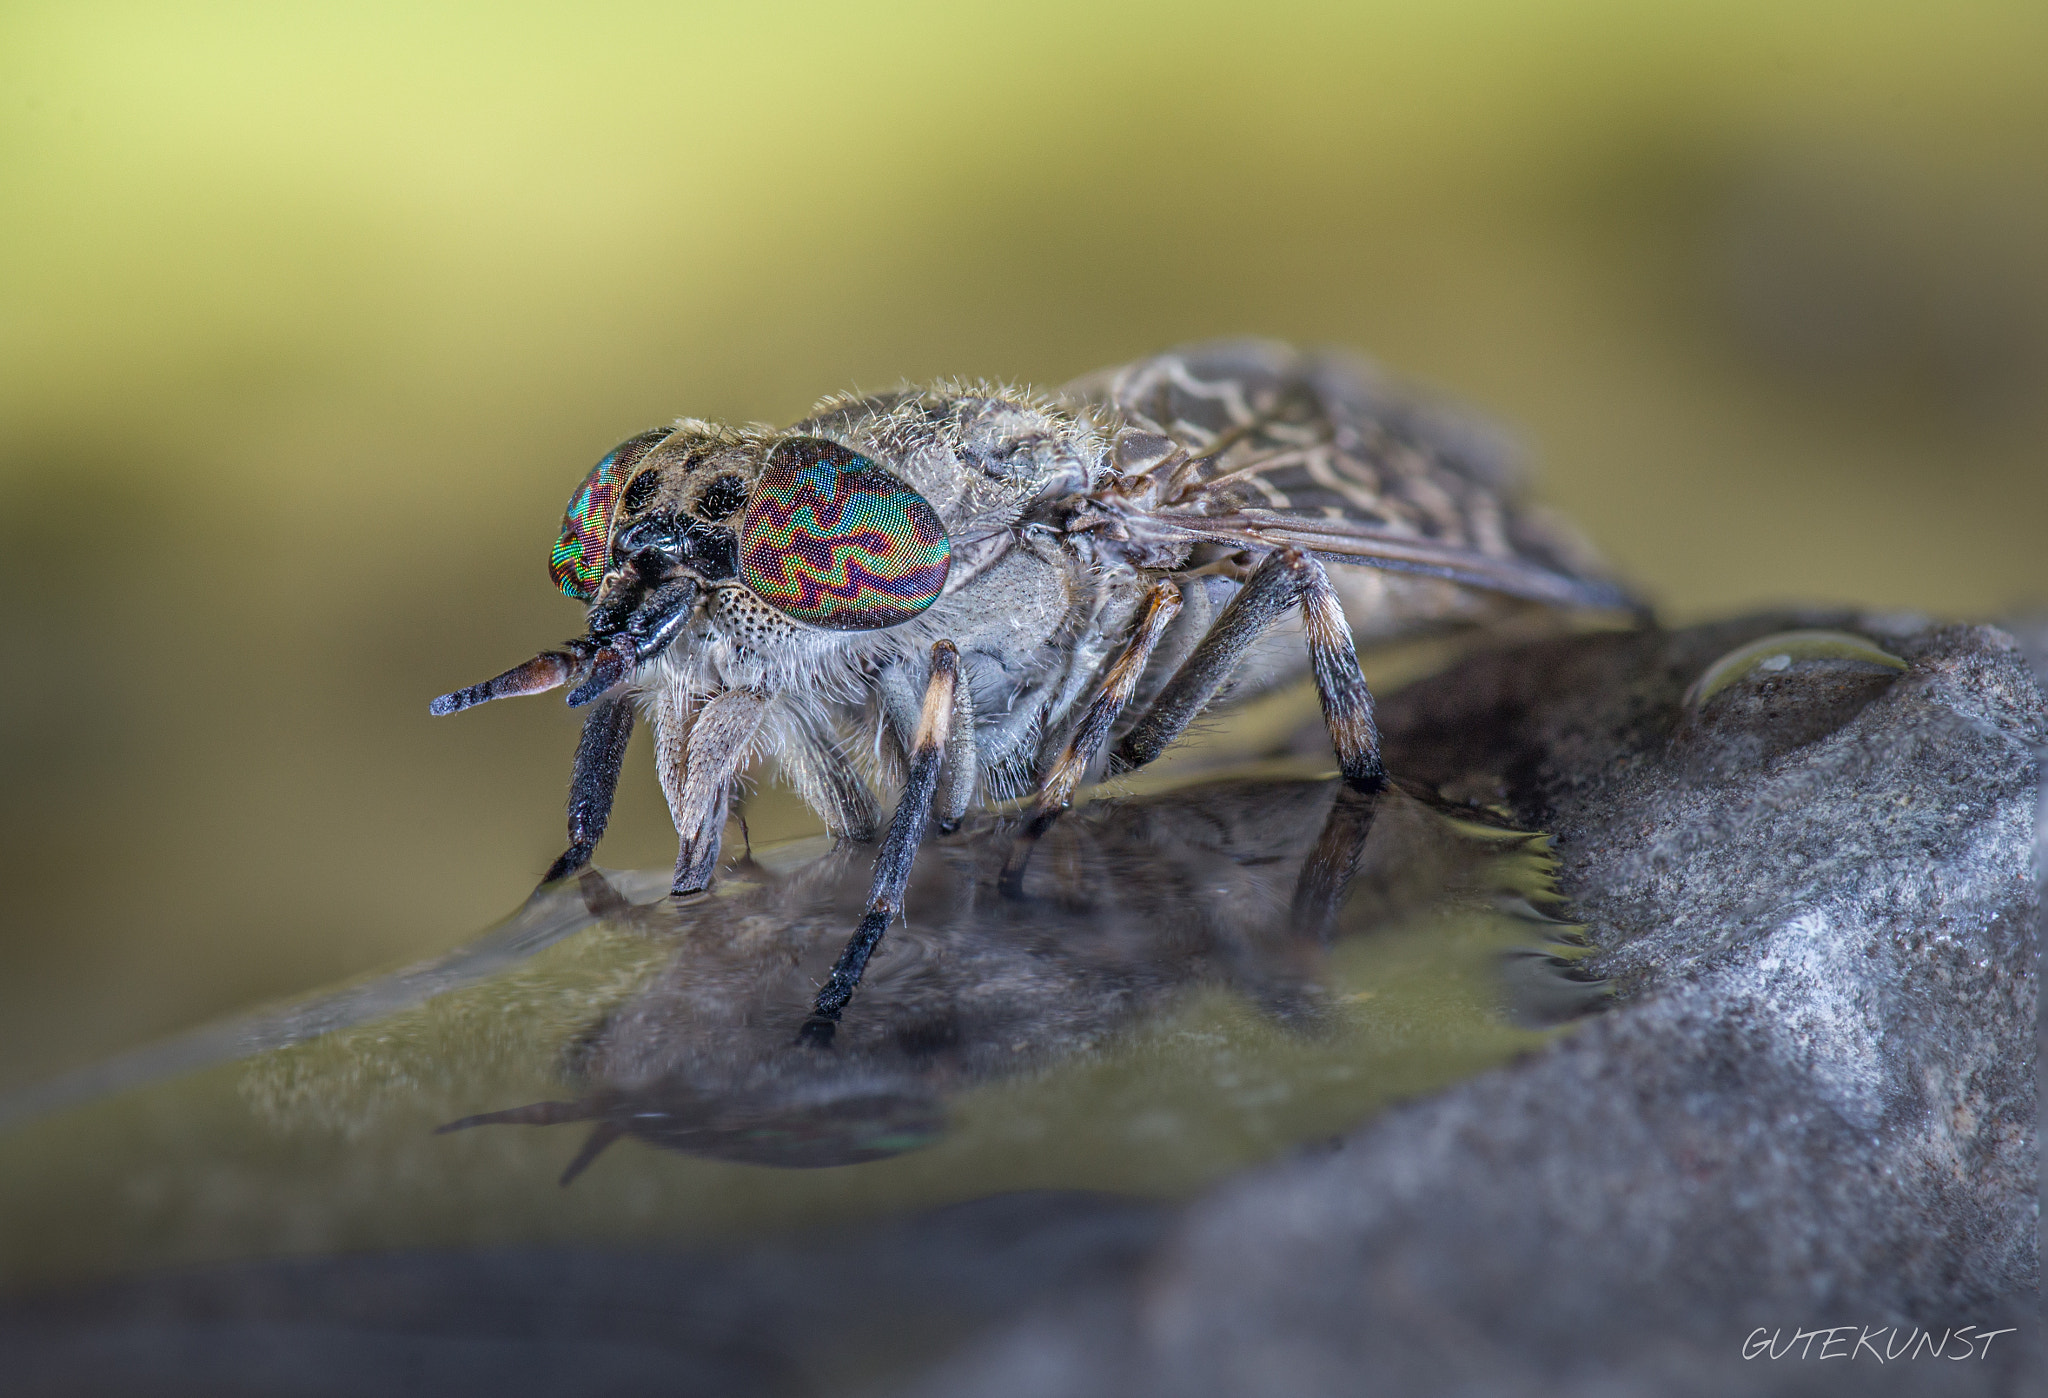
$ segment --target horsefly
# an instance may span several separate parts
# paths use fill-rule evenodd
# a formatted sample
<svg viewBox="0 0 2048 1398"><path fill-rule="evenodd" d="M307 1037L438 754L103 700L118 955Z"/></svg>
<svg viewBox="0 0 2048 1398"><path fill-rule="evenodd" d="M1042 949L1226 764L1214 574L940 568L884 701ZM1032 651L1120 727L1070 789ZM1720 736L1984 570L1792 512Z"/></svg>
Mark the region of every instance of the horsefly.
<svg viewBox="0 0 2048 1398"><path fill-rule="evenodd" d="M1530 606L1640 611L1568 528L1519 501L1505 449L1492 433L1397 390L1365 363L1251 340L1195 346L1089 376L1053 395L964 381L826 400L793 428L731 427L689 419L627 439L601 460L572 496L550 563L556 584L589 607L587 634L490 680L435 699L434 714L569 684L569 704L590 709L573 764L566 848L544 883L585 867L605 828L636 712L651 718L659 775L681 840L672 891L693 894L711 883L736 780L767 757L837 837L881 841L868 909L819 994L802 1038L826 1045L901 901L916 851L932 821L951 829L978 803L1024 802L1004 884L1015 891L1030 850L1088 777L1147 765L1204 713L1311 673L1344 782L1326 832L1361 837L1387 776L1356 644L1389 641ZM1355 855L1334 847L1302 879L1330 897ZM885 829L877 790L897 795Z"/></svg>

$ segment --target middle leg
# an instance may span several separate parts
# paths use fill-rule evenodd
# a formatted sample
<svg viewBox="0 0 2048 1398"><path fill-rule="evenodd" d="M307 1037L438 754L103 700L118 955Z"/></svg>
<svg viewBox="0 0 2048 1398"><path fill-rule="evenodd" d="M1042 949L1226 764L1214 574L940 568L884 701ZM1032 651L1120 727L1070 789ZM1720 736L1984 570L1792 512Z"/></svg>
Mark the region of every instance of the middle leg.
<svg viewBox="0 0 2048 1398"><path fill-rule="evenodd" d="M930 675L908 755L908 770L902 796L876 861L868 909L816 999L810 1019L804 1025L799 1038L816 1046L829 1046L842 1013L860 983L867 962L901 906L911 867L929 821L948 740L953 734L960 654L952 641L940 640L932 646ZM973 742L971 731L957 735L962 742Z"/></svg>
<svg viewBox="0 0 2048 1398"><path fill-rule="evenodd" d="M1020 895L1024 873L1035 845L1070 804L1074 790L1093 763L1143 675L1147 664L1183 604L1180 591L1172 582L1162 579L1153 582L1130 641L1108 670L1101 687L1065 747L1046 774L1033 801L1029 817L1014 842L999 877L999 887L1008 897Z"/></svg>
<svg viewBox="0 0 2048 1398"><path fill-rule="evenodd" d="M1052 764L1035 799L1027 832L1033 838L1043 833L1070 802L1075 789L1107 739L1114 724L1137 687L1149 659L1182 607L1180 591L1169 581L1161 579L1152 585L1132 639L1108 670L1102 686L1058 759Z"/></svg>

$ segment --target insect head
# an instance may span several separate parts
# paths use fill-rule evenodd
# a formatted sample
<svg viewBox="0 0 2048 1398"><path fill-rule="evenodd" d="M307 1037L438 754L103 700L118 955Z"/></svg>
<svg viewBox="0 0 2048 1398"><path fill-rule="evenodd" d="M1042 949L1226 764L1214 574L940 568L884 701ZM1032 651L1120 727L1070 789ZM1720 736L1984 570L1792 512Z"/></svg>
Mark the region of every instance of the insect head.
<svg viewBox="0 0 2048 1398"><path fill-rule="evenodd" d="M935 511L920 494L860 454L824 438L793 438L774 446L749 493L735 477L722 477L705 493L705 508L722 520L747 505L738 530L736 571L741 582L760 599L795 620L829 630L866 630L895 625L917 615L940 596L949 570L951 543ZM712 582L734 574L731 535L689 518L681 523L655 518L626 521L660 492L659 463L634 471L672 433L658 429L621 443L591 470L570 500L550 559L552 577L564 593L586 602L594 599L605 572L648 548L691 562Z"/></svg>
<svg viewBox="0 0 2048 1398"><path fill-rule="evenodd" d="M751 488L740 474L720 475L698 494L695 513L683 516L650 507L664 492L663 471L697 465L691 452L658 451L688 429L656 429L623 441L589 472L568 503L550 558L550 574L564 594L596 604L608 573L619 572L625 585L593 609L591 633L495 678L434 700L433 713L451 713L494 698L539 692L576 680L571 705L585 704L624 679L678 636L703 583L738 584L795 622L828 631L863 631L895 626L916 616L941 596L951 565L951 539L925 497L871 460L827 438L795 437L776 442L754 468ZM721 521L740 513L737 533Z"/></svg>

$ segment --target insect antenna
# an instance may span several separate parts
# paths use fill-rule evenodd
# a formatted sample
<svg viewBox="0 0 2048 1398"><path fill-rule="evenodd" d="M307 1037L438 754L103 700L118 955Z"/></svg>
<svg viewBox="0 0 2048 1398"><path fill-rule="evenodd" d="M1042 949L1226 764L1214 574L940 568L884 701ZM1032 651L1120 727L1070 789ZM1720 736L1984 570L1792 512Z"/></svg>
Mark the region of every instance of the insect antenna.
<svg viewBox="0 0 2048 1398"><path fill-rule="evenodd" d="M437 716L453 714L495 699L542 693L561 686L577 673L580 660L565 652L547 651L489 680L439 696L430 702L430 713Z"/></svg>

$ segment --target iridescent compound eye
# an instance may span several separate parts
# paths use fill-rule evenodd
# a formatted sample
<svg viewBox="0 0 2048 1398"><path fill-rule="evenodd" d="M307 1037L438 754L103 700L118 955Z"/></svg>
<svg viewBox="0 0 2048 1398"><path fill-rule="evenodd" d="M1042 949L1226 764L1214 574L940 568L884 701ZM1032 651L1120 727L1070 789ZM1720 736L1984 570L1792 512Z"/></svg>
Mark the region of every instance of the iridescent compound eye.
<svg viewBox="0 0 2048 1398"><path fill-rule="evenodd" d="M925 498L860 454L827 440L801 437L778 445L756 483L739 531L741 579L763 600L794 619L832 630L864 630L892 626L916 616L940 596L950 567L950 541L936 513Z"/></svg>
<svg viewBox="0 0 2048 1398"><path fill-rule="evenodd" d="M650 449L670 435L672 428L645 432L622 443L594 467L571 498L564 515L562 530L552 550L550 567L553 580L564 593L583 602L591 600L604 573L613 514L620 486Z"/></svg>

